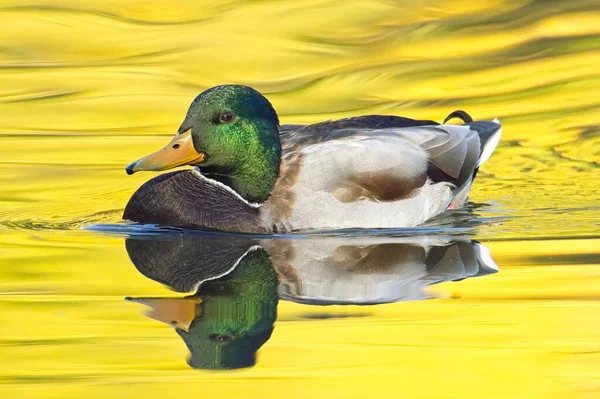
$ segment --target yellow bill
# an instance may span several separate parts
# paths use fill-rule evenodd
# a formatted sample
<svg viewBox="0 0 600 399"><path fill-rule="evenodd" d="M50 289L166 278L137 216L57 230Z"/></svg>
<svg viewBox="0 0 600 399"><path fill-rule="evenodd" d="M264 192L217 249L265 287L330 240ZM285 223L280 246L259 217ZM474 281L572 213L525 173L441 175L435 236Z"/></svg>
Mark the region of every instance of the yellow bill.
<svg viewBox="0 0 600 399"><path fill-rule="evenodd" d="M126 168L126 172L130 175L139 171L159 171L171 169L183 165L195 165L201 163L205 158L205 154L196 150L193 145L191 131L176 135L164 148L153 153L130 164Z"/></svg>
<svg viewBox="0 0 600 399"><path fill-rule="evenodd" d="M191 324L195 318L199 317L202 313L202 309L201 305L202 301L199 297L191 297L187 298L128 298L128 300L148 306L151 310L145 314L148 317L188 332Z"/></svg>

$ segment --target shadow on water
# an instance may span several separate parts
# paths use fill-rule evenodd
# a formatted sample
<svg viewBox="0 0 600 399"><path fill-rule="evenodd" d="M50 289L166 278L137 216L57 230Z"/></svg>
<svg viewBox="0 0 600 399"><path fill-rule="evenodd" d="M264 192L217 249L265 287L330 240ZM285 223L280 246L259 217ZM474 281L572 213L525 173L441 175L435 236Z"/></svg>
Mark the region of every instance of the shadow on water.
<svg viewBox="0 0 600 399"><path fill-rule="evenodd" d="M172 326L186 344L191 354L187 362L191 367L207 369L234 369L254 366L256 360L256 352L271 336L277 316L277 306L280 299L310 305L369 305L431 298L424 288L438 283L488 275L499 271L487 247L465 236L357 237L334 237L298 239L236 237L221 235L132 235L125 239L126 251L138 271L146 277L180 292L193 293L181 298L126 298L151 308L146 316ZM323 318L315 311L306 317L313 319Z"/></svg>

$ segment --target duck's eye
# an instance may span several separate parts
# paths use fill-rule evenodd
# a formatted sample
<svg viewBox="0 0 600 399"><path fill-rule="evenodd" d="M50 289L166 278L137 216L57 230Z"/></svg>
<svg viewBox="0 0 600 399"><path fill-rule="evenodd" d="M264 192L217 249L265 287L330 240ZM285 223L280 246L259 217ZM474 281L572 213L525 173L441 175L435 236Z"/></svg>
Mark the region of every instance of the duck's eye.
<svg viewBox="0 0 600 399"><path fill-rule="evenodd" d="M212 334L208 337L211 339L218 342L225 342L229 340L230 338L230 336L226 334Z"/></svg>
<svg viewBox="0 0 600 399"><path fill-rule="evenodd" d="M234 119L234 114L229 111L225 111L221 113L219 117L219 122L222 123L231 123Z"/></svg>

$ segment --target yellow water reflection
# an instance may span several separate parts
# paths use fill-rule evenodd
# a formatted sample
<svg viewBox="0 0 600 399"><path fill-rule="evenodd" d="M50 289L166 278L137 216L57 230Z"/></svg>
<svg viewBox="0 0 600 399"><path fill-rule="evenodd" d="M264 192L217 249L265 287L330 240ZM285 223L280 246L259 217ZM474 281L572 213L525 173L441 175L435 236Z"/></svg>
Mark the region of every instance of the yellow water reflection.
<svg viewBox="0 0 600 399"><path fill-rule="evenodd" d="M114 397L154 397L197 394L237 397L242 391L245 397L281 396L302 397L306 395L359 397L376 393L386 396L397 390L411 397L454 397L593 398L597 393L600 331L597 264L586 263L586 259L597 254L598 240L486 242L502 272L495 275L438 285L432 292L440 299L366 307L314 307L279 301L277 322L272 337L262 348L255 368L221 373L192 371L185 362L187 349L171 327L140 316L141 306L123 301L125 296L178 296L143 276L132 266L123 247L123 240L76 232L23 234L15 232L2 237L3 257L10 267L2 268L2 303L0 314L3 325L1 372L5 397ZM564 249L558 257L556 247ZM316 314L333 318L314 318Z"/></svg>
<svg viewBox="0 0 600 399"><path fill-rule="evenodd" d="M252 85L267 95L285 123L312 122L331 118L372 113L398 114L415 118L439 120L458 107L480 119L499 117L505 126L500 150L484 168L471 196L476 202L491 201L500 205L502 211L544 210L543 216L531 221L554 230L554 235L591 235L598 227L589 223L591 200L600 191L597 169L600 158L600 141L597 127L600 53L598 40L599 12L592 1L556 1L549 7L544 1L426 1L422 2L354 1L340 3L327 1L250 3L231 1L177 2L141 1L74 2L66 1L5 1L0 7L0 36L4 38L0 56L0 141L0 179L2 183L0 225L68 228L90 222L118 220L127 198L148 176L124 177L121 166L160 145L178 126L191 99L208 86L232 82ZM509 228L493 230L493 236L544 235L517 220ZM561 216L549 208L568 212L574 227L567 232L560 227Z"/></svg>
<svg viewBox="0 0 600 399"><path fill-rule="evenodd" d="M7 0L0 3L0 325L0 394L3 398L156 397L194 395L229 397L356 397L393 396L433 398L597 398L600 394L600 336L598 211L600 148L599 112L600 14L596 1L440 1L195 1L123 0L93 1L57 0ZM284 123L304 123L345 116L378 113L439 120L455 109L464 109L478 119L499 117L504 126L501 146L478 175L471 199L488 205L474 209L474 217L491 222L477 226L475 233L490 248L501 273L432 287L439 299L365 307L309 307L280 300L276 327L255 368L222 373L191 370L185 363L186 347L170 328L140 316L141 306L123 301L126 296L176 296L171 291L140 275L130 263L121 238L80 231L79 226L118 221L127 199L149 176L125 176L124 165L163 144L179 125L190 101L203 89L223 82L253 85L272 101ZM317 313L348 317L317 319L306 316Z"/></svg>

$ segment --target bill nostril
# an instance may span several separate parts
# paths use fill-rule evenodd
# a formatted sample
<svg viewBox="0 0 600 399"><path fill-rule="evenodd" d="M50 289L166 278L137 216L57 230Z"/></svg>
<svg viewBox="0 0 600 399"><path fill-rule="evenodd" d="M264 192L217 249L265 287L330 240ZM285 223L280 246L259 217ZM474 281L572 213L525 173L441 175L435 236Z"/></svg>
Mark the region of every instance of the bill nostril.
<svg viewBox="0 0 600 399"><path fill-rule="evenodd" d="M180 148L180 144L175 144L171 147L174 149L176 149Z"/></svg>

